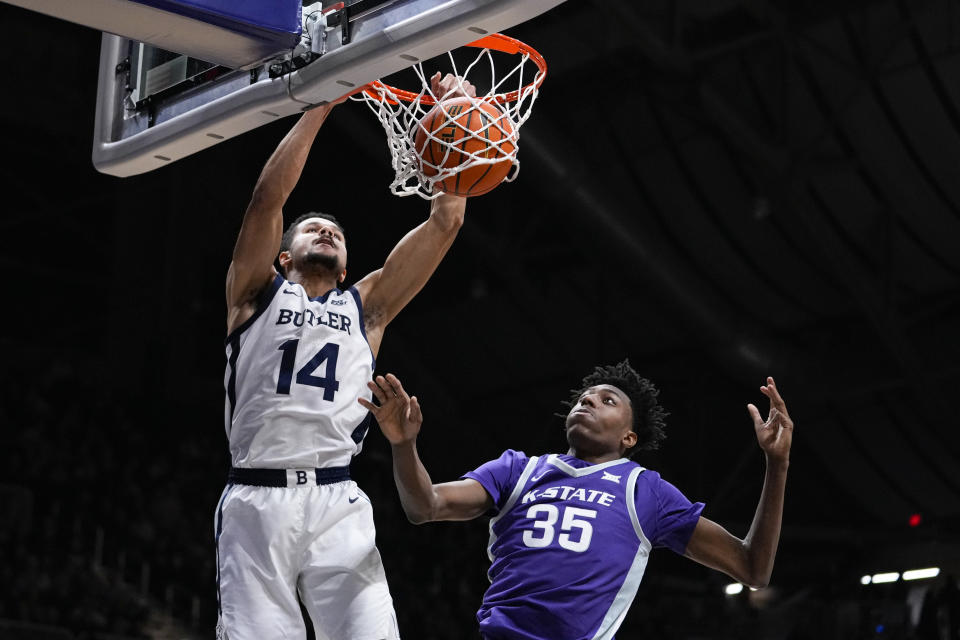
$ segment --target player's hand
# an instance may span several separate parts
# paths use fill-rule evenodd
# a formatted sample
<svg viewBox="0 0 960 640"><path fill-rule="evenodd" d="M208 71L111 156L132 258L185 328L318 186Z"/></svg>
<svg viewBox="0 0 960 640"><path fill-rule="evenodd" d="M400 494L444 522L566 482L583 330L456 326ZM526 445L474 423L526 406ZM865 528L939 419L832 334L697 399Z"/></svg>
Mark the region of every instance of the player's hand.
<svg viewBox="0 0 960 640"><path fill-rule="evenodd" d="M792 441L793 422L789 416L785 403L778 390L772 377L767 377L767 384L760 388L761 392L770 399L770 406L767 419L763 420L756 406L750 403L746 406L753 421L755 430L760 447L765 453L769 461L785 463L789 461L789 453Z"/></svg>
<svg viewBox="0 0 960 640"><path fill-rule="evenodd" d="M422 413L417 399L408 395L397 378L392 373L385 376L379 376L367 383L378 403L378 406L364 398L358 398L358 402L374 415L384 435L392 445L399 445L413 441L419 432L422 422Z"/></svg>
<svg viewBox="0 0 960 640"><path fill-rule="evenodd" d="M476 98L476 88L468 81L452 74L448 73L441 78L441 73L437 71L430 79L432 94L439 100L444 100L457 97L465 97Z"/></svg>

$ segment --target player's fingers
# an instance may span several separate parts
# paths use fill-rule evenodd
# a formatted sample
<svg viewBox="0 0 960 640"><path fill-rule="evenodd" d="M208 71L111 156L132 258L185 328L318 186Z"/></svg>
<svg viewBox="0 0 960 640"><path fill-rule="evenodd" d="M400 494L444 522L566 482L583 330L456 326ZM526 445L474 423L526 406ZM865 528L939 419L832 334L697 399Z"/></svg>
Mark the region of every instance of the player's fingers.
<svg viewBox="0 0 960 640"><path fill-rule="evenodd" d="M455 92L459 84L459 77L451 73L447 73L441 82L445 92L447 94Z"/></svg>
<svg viewBox="0 0 960 640"><path fill-rule="evenodd" d="M777 410L777 423L780 428L791 429L793 428L793 421L785 410Z"/></svg>
<svg viewBox="0 0 960 640"><path fill-rule="evenodd" d="M779 408L781 412L785 412L785 402L780 394L773 377L767 377L767 384L761 387L761 392L770 399L771 403Z"/></svg>
<svg viewBox="0 0 960 640"><path fill-rule="evenodd" d="M774 425L782 422L782 414L774 407L772 407L768 415L765 425Z"/></svg>
<svg viewBox="0 0 960 640"><path fill-rule="evenodd" d="M359 396L358 401L359 405L360 404L376 416L380 408L375 405L371 402L365 398Z"/></svg>
<svg viewBox="0 0 960 640"><path fill-rule="evenodd" d="M415 395L410 398L410 411L409 418L411 422L419 424L422 423L422 412L418 401Z"/></svg>
<svg viewBox="0 0 960 640"><path fill-rule="evenodd" d="M747 405L747 409L756 429L762 428L764 422L757 408L754 404L751 403Z"/></svg>
<svg viewBox="0 0 960 640"><path fill-rule="evenodd" d="M387 395L379 382L380 381L376 379L367 383L368 386L381 405L387 401ZM382 380L382 376L378 378ZM385 386L385 381L383 383Z"/></svg>
<svg viewBox="0 0 960 640"><path fill-rule="evenodd" d="M387 382L389 385L395 396L403 398L406 400L408 397L399 380L395 375L388 373L387 376Z"/></svg>

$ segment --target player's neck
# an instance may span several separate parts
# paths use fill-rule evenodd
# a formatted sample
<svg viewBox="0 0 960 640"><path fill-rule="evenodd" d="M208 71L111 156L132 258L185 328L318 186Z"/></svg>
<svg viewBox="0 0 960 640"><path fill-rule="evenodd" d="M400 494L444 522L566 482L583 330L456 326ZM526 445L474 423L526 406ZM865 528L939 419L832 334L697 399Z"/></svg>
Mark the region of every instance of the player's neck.
<svg viewBox="0 0 960 640"><path fill-rule="evenodd" d="M600 464L619 459L623 457L623 452L613 451L615 452L594 453L590 453L579 451L572 447L568 450L567 454L589 463L592 465Z"/></svg>
<svg viewBox="0 0 960 640"><path fill-rule="evenodd" d="M295 270L291 270L286 279L295 283L300 284L311 298L322 296L333 289L338 288L339 283L335 275L329 274L308 274Z"/></svg>

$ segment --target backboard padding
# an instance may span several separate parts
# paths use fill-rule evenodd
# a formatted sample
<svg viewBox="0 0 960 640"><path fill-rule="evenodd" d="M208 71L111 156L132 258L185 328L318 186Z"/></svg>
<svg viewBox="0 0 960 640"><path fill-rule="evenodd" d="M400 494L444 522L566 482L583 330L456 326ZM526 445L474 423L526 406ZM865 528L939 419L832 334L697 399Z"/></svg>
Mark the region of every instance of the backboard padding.
<svg viewBox="0 0 960 640"><path fill-rule="evenodd" d="M351 24L349 43L341 44L337 28L327 33L327 46L321 56L304 67L275 78L268 77L269 62L254 72L234 72L206 86L152 107L151 114L132 113L124 107L126 81L117 71L129 50L129 39L105 34L102 43L93 161L99 171L120 177L148 172L272 121L337 98L354 88L404 69L414 61L429 59L466 44L488 33L498 32L534 17L562 3L564 0L451 0L437 4L436 0L396 0L381 11L375 11Z"/></svg>

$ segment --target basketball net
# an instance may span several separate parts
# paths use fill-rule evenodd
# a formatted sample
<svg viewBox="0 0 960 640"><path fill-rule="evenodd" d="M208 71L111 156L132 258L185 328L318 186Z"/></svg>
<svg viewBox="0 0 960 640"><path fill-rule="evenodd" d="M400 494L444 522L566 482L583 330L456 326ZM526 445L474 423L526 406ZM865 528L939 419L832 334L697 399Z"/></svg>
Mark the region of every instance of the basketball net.
<svg viewBox="0 0 960 640"><path fill-rule="evenodd" d="M443 194L435 185L465 169L479 165L509 162L513 165L504 181L509 182L517 177L520 164L517 157L519 129L531 115L533 105L546 73L545 61L536 51L507 36L493 34L468 45L480 49L476 57L461 73L451 52L446 53L456 80L455 87L443 95L435 95L420 62L411 67L421 82L421 90L417 93L401 90L379 81L372 82L351 99L364 101L378 118L385 131L395 176L390 186L391 192L398 196L418 195L425 199L433 199ZM419 123L438 103L451 98L464 96L470 100L472 108L480 110L481 103L493 104L502 111L512 127L502 126L500 118L485 118L482 128L472 131L457 123L458 112L438 111L444 115L434 118L431 132ZM469 74L482 64L489 67L491 87L484 95L468 96L464 82L469 80ZM426 136L426 144L443 150L437 165L421 156L414 145L418 130ZM492 50L519 55L519 61L513 68L497 77L497 69ZM455 140L441 138L437 133L450 127L456 127L462 135ZM448 166L450 157L458 157L462 160L454 166ZM481 144L463 144L466 139L478 140ZM500 135L490 136L490 128L499 129ZM467 148L479 148L478 152L470 152Z"/></svg>

